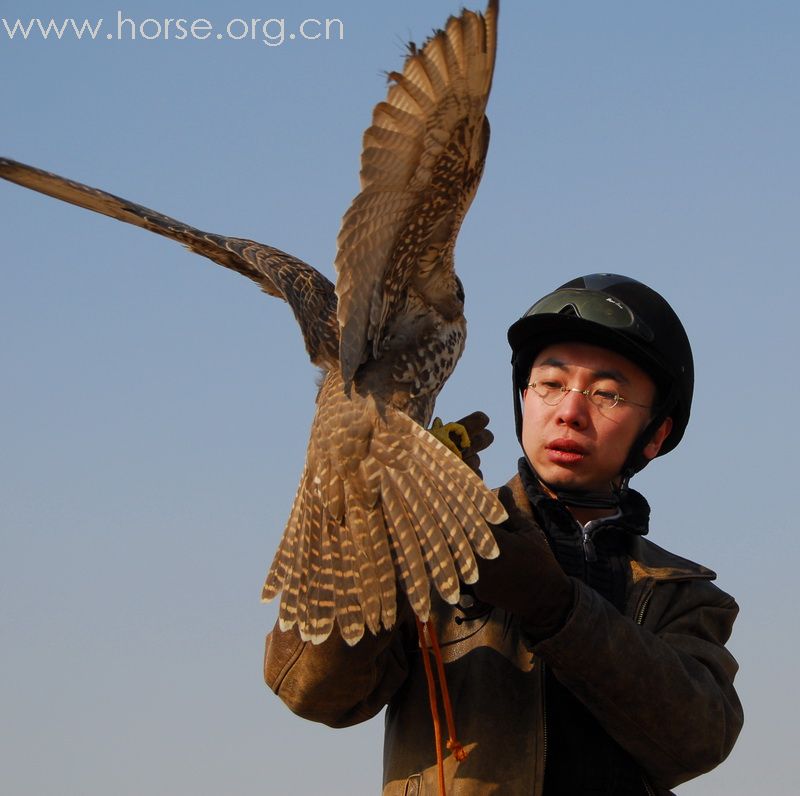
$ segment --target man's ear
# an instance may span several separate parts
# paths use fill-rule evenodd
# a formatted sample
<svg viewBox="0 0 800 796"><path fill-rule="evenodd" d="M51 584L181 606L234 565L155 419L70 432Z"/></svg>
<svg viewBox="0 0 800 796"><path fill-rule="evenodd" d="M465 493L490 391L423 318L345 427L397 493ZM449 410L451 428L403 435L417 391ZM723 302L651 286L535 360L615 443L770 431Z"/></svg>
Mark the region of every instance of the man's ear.
<svg viewBox="0 0 800 796"><path fill-rule="evenodd" d="M660 425L653 434L650 440L645 446L643 450L643 455L647 460L651 460L655 458L660 450L664 441L672 430L673 424L672 418L668 417Z"/></svg>

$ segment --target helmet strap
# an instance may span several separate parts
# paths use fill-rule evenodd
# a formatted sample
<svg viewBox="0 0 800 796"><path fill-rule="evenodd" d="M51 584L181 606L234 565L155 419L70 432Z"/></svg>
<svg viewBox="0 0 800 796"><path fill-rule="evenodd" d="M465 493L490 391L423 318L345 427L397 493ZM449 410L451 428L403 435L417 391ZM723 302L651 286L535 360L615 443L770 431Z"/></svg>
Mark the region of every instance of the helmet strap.
<svg viewBox="0 0 800 796"><path fill-rule="evenodd" d="M551 486L545 485L553 493L560 502L569 507L597 509L618 509L622 494L615 489L609 493L605 493L585 491L556 490Z"/></svg>
<svg viewBox="0 0 800 796"><path fill-rule="evenodd" d="M662 424L670 415L674 408L677 401L677 390L673 382L666 397L662 401L651 419L637 437L632 445L622 470L623 483L627 483L634 474L641 471L651 460L644 457L644 449Z"/></svg>
<svg viewBox="0 0 800 796"><path fill-rule="evenodd" d="M560 502L568 507L596 509L618 509L628 489L629 477L623 477L619 485L612 483L608 492L604 492L585 490L569 490L561 489L543 479L533 466L525 453L523 448L523 455L531 472L539 483Z"/></svg>

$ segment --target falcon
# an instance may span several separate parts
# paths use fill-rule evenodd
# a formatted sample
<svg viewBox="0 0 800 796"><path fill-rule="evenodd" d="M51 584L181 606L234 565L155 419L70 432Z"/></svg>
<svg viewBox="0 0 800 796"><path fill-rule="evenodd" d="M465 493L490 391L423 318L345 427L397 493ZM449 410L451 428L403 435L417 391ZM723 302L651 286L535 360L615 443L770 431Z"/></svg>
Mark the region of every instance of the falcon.
<svg viewBox="0 0 800 796"><path fill-rule="evenodd" d="M464 291L454 269L455 239L481 179L490 132L485 113L495 64L498 0L491 0L484 14L468 11L451 18L419 48L410 43L402 72L390 72L387 99L376 106L362 142L361 189L344 216L337 240L336 285L304 262L276 248L245 239L207 233L113 195L11 160L0 158L1 178L179 241L189 249L253 280L267 294L286 300L298 321L311 362L322 370L304 469L285 529L262 590L264 601L280 595L279 624L284 631L296 626L302 639L320 644L337 626L346 643L355 644L365 633L393 627L398 614L397 582L420 621L428 620L433 588L451 604L459 599L460 584L477 581L476 555L490 558L499 554L489 526L507 518L497 498L461 459L427 431L437 395L455 367L465 344Z"/></svg>

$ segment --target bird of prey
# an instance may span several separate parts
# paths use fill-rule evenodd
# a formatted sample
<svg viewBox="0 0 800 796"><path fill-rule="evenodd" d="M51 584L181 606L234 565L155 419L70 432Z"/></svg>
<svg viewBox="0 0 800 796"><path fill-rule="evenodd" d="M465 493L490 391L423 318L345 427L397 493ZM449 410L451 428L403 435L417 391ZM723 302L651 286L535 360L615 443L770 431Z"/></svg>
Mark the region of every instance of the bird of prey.
<svg viewBox="0 0 800 796"><path fill-rule="evenodd" d="M263 588L265 601L280 595L279 623L283 630L296 626L302 638L319 644L336 626L347 643L355 644L366 632L393 627L397 614L396 582L401 585L418 619L427 620L431 605L431 583L445 601L457 601L461 582L477 580L476 554L490 558L498 553L489 525L506 519L502 505L474 472L427 430L436 397L458 361L465 343L464 292L453 266L456 236L481 179L490 133L485 113L495 62L498 0L491 0L484 14L464 10L418 48L410 44L402 72L390 72L387 99L377 105L363 140L360 191L345 214L337 241L336 285L306 263L275 248L249 240L204 232L124 199L8 159L0 159L1 178L182 242L187 248L255 281L265 293L284 299L295 313L311 362L323 370L303 473L290 515Z"/></svg>

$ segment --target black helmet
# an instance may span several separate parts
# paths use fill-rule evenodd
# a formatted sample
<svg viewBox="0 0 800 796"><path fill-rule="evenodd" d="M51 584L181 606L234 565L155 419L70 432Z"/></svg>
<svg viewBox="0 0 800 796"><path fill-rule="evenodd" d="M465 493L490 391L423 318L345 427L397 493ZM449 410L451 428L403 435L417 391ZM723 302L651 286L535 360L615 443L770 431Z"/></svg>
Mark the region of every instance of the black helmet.
<svg viewBox="0 0 800 796"><path fill-rule="evenodd" d="M694 380L693 360L689 340L679 319L665 299L649 287L631 278L613 274L593 274L571 280L535 303L508 331L508 340L511 345L517 434L521 441L521 414L520 395L527 385L531 367L538 352L552 343L570 341L583 342L607 348L628 358L644 370L656 383L657 404L653 419L634 444L624 474L628 477L646 465L642 450L656 429L669 416L673 420L672 429L659 451L659 456L675 448L681 439L689 420Z"/></svg>

